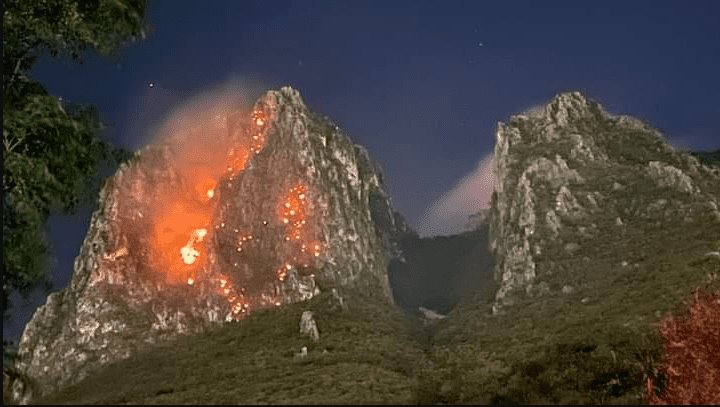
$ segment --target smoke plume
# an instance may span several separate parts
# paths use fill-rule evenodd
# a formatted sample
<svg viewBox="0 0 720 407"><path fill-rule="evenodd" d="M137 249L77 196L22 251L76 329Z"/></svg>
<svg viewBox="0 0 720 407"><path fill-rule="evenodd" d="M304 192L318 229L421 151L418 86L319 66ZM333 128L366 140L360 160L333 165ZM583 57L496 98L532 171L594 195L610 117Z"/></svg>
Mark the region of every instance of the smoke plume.
<svg viewBox="0 0 720 407"><path fill-rule="evenodd" d="M482 158L474 170L463 178L452 188L435 201L420 220L419 233L424 236L445 235L458 233L463 231L470 215L489 207L490 200L494 187L493 156L489 154Z"/></svg>

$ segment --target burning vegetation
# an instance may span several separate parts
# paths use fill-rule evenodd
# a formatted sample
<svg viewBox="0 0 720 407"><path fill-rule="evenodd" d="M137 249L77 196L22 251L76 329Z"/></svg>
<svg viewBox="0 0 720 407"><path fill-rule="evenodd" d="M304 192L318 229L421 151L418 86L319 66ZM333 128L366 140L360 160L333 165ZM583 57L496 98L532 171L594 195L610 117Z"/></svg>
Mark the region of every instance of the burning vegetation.
<svg viewBox="0 0 720 407"><path fill-rule="evenodd" d="M310 200L312 192L305 183L296 181L286 194L274 197L277 211L267 213L261 225L229 221L221 215L220 203L224 192L228 192L233 182L238 182L254 156L259 155L265 147L271 108L263 105L247 114L216 109L211 115L200 115L194 120L177 123L169 132L166 144L171 152L164 160L146 159L137 164L146 173L168 171L161 166L169 166L174 176L173 181L159 186L157 180L129 177L125 189L136 198L131 209L125 208L118 220L121 228L138 234L136 230L150 230L149 234L141 231L139 241L150 244L144 258L151 274L163 284L176 288L184 286L200 295L214 292L227 300L226 320L242 318L254 309L281 305L284 301L282 286L290 272L309 269L321 255L322 244L316 239L310 226L312 206ZM138 191L138 184L144 184L152 191ZM268 250L268 244L279 246L278 250ZM257 245L261 237L268 242L264 245ZM258 228L264 229L258 235L252 231ZM144 244L130 244L141 248Z"/></svg>

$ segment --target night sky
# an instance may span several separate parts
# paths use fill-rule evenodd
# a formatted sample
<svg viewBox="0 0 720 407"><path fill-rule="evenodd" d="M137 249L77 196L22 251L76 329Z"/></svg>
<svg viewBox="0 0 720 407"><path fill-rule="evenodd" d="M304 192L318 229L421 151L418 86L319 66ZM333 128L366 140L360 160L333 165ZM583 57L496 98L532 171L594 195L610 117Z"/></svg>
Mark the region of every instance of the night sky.
<svg viewBox="0 0 720 407"><path fill-rule="evenodd" d="M365 145L384 170L394 204L416 228L430 206L464 177L477 175L478 164L493 150L495 123L544 102L560 91L579 90L603 104L609 112L636 116L659 128L677 148L703 150L720 148L720 1L487 2L473 1L164 1L153 1L147 13L151 31L147 39L124 50L116 61L88 55L82 65L66 60L42 59L31 73L52 93L70 101L97 105L108 128L103 136L126 148L137 149L147 141L148 128L186 98L235 78L259 85L255 91L289 85L299 90L310 108L331 118L357 143ZM54 252L52 278L57 290L69 282L73 262L87 229L92 207L70 217L52 217L48 229ZM3 337L16 339L33 311L46 297L38 294L26 305L17 299L14 320L4 325Z"/></svg>

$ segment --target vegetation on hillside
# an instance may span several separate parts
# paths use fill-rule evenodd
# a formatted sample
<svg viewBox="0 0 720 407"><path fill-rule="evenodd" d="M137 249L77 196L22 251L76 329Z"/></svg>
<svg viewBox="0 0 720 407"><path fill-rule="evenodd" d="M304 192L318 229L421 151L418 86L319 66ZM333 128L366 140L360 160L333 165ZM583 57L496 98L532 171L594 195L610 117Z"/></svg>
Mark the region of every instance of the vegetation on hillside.
<svg viewBox="0 0 720 407"><path fill-rule="evenodd" d="M677 313L682 302L699 286L717 287L720 259L711 253L718 251L720 228L705 197L682 192L646 175L649 162L657 160L689 172L689 161L663 144L650 130L641 127L588 119L578 132L590 136L612 162L572 158L573 143L569 137L538 144L522 143L514 144L510 162L528 163L535 158L562 155L586 180L569 186L573 196L583 205L582 213L562 215L562 226L555 235L543 221L537 222L530 240L542 249L532 252L537 276L529 288L512 292L513 303L493 313L493 295L479 295L458 305L448 317L433 327L431 363L427 371L419 373L420 387L419 400L425 403L578 404L647 403L646 385L660 362L663 349L656 325L663 316ZM532 184L536 215L555 208L557 191L540 182ZM720 184L698 176L692 180L704 193L720 197ZM506 185L515 186L526 165L511 165L504 181ZM522 134L540 134L542 122L520 121ZM519 236L519 226L494 214L493 220ZM595 207L586 198L597 192L605 199ZM493 208L497 207L498 196L493 196Z"/></svg>
<svg viewBox="0 0 720 407"><path fill-rule="evenodd" d="M696 157L702 164L716 166L720 167L720 149L713 151L691 152L689 153Z"/></svg>
<svg viewBox="0 0 720 407"><path fill-rule="evenodd" d="M77 385L40 400L39 403L121 404L233 404L242 403L285 404L414 403L416 383L414 375L425 359L425 353L415 338L420 337L402 313L385 299L367 293L344 290L340 292L349 308L343 311L327 292L309 301L254 314L242 321L219 326L197 336L183 337L173 341L153 346L129 359L114 364ZM300 317L304 310L312 310L321 337L317 343L299 334ZM307 347L307 356L299 357L302 347Z"/></svg>
<svg viewBox="0 0 720 407"><path fill-rule="evenodd" d="M42 282L47 282L47 265L48 247L43 231L44 223L53 211L72 212L82 201L95 196L99 185L98 172L102 164L121 160L128 155L99 138L98 133L102 127L96 108L63 102L61 98L49 94L42 85L27 74L42 55L68 56L78 61L85 50L94 50L104 55L116 55L122 44L144 36L145 0L49 0L39 1L9 0L4 2L3 15L3 234L3 317L8 318L10 293L16 290L25 294Z"/></svg>
<svg viewBox="0 0 720 407"><path fill-rule="evenodd" d="M79 403L425 403L642 404L652 400L646 389L649 380L662 392L666 382L663 375L664 354L659 322L670 315L683 315L683 303L699 286L715 291L720 285L720 259L716 255L720 225L701 216L703 211L685 219L669 213L648 212L648 204L660 198L682 200L670 190L658 189L621 168L615 172L599 169L605 175L595 187L608 192L616 179L627 187L615 193L622 205L618 208L625 222L621 228L612 216L593 216L597 231L595 236L585 236L570 222L536 259L538 276L535 289L519 293L514 304L495 316L491 311L496 286L490 272L476 282L480 290L460 302L444 320L428 323L409 316L381 299L365 293L343 293L351 307L347 312L332 311L327 293L314 300L256 314L239 323L222 326L195 337L187 337L155 347L108 368L73 387L46 398L42 402ZM426 263L423 256L413 259L437 275L434 284L446 284L467 264L452 261L450 254L474 255L472 232L457 237L433 239L416 247L430 259L434 248L447 253L446 267ZM298 334L298 324L302 310L314 310L322 338L316 345ZM295 357L302 346L308 346L308 357ZM566 242L577 243L568 251Z"/></svg>
<svg viewBox="0 0 720 407"><path fill-rule="evenodd" d="M380 297L364 292L343 291L349 310L341 311L326 292L310 301L254 314L244 321L218 326L203 334L156 345L124 361L112 365L72 387L40 400L44 403L322 403L465 403L642 404L648 402L647 384L650 379L662 390L663 343L658 328L663 317L683 314L683 302L697 286L718 289L718 259L705 254L716 245L717 227L706 222L696 222L630 230L620 239L610 239L580 248L576 255L557 259L557 278L549 279L550 292L525 296L501 314L491 315L492 281L486 281L486 290L460 303L445 320L427 324L411 318ZM313 310L321 336L317 344L299 334L298 324L303 310ZM563 294L561 286L569 282L576 290ZM309 348L307 357L297 356L303 346Z"/></svg>
<svg viewBox="0 0 720 407"><path fill-rule="evenodd" d="M661 362L662 348L657 326L663 316L679 313L682 302L698 287L718 287L720 259L707 253L717 250L718 224L697 219L689 222L638 223L635 227L613 232L608 225L600 225L603 237L613 235L612 239L576 239L581 245L571 254L560 250L546 252L538 261L538 269L549 291L532 291L519 297L514 305L495 316L491 313L492 297L486 296L463 302L444 320L433 328L431 368L420 375L422 392L418 399L427 403L489 403L572 404L647 403L646 384Z"/></svg>
<svg viewBox="0 0 720 407"><path fill-rule="evenodd" d="M720 284L719 223L708 220L712 211L696 195L658 184L645 173L649 161L661 160L685 170L687 163L655 137L648 137L646 130L608 123L587 122L587 132L594 131L615 163L567 161L582 166L582 175L590 182L571 186L573 195L583 200L597 191L604 195L603 207L585 205L583 216L564 216L555 236L540 222L532 235L542 250L533 253L537 276L529 289L512 292L514 302L493 313L495 289L491 259L487 252L487 227L454 236L425 239L409 238L401 243L406 258L389 266L396 302L408 312L421 305L450 313L448 318L430 322L402 312L377 292L341 290L349 309L343 310L327 291L312 300L256 313L243 321L218 326L202 334L153 345L123 361L112 364L75 385L36 401L44 403L218 404L225 403L320 404L342 403L503 404L639 404L648 402L713 401L694 391L714 386L717 378L712 344L717 340L717 300L698 297L689 317L669 318L683 313L683 301L700 287L716 293ZM540 146L517 146L514 159L522 161L537 156L571 155L571 141ZM314 312L321 338L317 343L299 334L300 317L306 309ZM556 191L542 185L534 190L538 213L555 203ZM692 180L709 195L720 196L720 186L698 178ZM510 170L506 182L514 185L523 169L519 165ZM701 368L711 373L706 376L684 373ZM688 344L682 350L674 347L679 341Z"/></svg>
<svg viewBox="0 0 720 407"><path fill-rule="evenodd" d="M705 293L695 290L693 302L686 313L675 317L671 316L663 320L660 325L660 330L663 340L663 360L656 376L648 378L647 389L650 404L675 405L685 404L698 405L720 405L720 358L717 353L720 348L720 291Z"/></svg>

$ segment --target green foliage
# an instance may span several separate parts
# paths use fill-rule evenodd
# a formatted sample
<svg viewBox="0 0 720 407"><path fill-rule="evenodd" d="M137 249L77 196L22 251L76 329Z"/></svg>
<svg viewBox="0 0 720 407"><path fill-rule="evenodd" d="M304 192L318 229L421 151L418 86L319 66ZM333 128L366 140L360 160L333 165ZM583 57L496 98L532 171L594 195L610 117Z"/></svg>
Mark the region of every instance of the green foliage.
<svg viewBox="0 0 720 407"><path fill-rule="evenodd" d="M31 1L11 0L4 3L3 20L3 140L4 149L3 188L4 198L3 221L3 317L8 317L9 295L15 289L25 294L40 282L46 281L48 246L41 228L52 211L72 212L80 203L85 202L96 193L100 183L99 172L101 166L123 158L126 154L97 137L102 127L96 109L61 102L59 98L49 95L42 85L28 77L27 73L42 53L47 52L54 56L69 56L78 60L85 49L93 49L105 55L113 55L124 42L143 36L144 0L105 0L87 1L57 0Z"/></svg>
<svg viewBox="0 0 720 407"><path fill-rule="evenodd" d="M362 292L341 291L349 307L347 311L332 308L329 294L323 294L309 301L254 314L242 321L215 327L200 335L184 337L148 348L126 360L113 364L82 382L37 402L46 403L115 404L119 403L162 404L284 404L413 403L415 386L414 373L426 356L414 340L412 328L401 313L388 302ZM315 343L299 334L300 316L304 310L312 310L320 333L320 341ZM307 357L296 357L302 347L308 347Z"/></svg>
<svg viewBox="0 0 720 407"><path fill-rule="evenodd" d="M717 286L717 260L703 255L716 245L719 226L699 219L691 223L669 222L659 228L648 222L629 229L614 239L599 239L583 244L575 255L562 257L560 252L538 262L539 274L553 291L540 296L518 296L517 303L497 315L490 314L494 286L459 304L446 319L427 326L417 325L382 298L370 292L341 291L350 308L345 313L328 305L330 295L324 294L308 302L257 313L240 322L216 327L205 333L154 346L96 373L77 385L38 401L49 403L219 403L326 404L335 403L506 404L637 404L646 402L645 385L659 364L662 346L656 325L663 315L676 312L692 288L706 283ZM303 310L313 310L321 336L317 344L298 334L298 323ZM569 281L578 289L573 294L561 294L560 287ZM294 357L304 345L309 349L307 358ZM549 276L542 271L551 266L556 274ZM619 265L623 259L630 263L627 267Z"/></svg>
<svg viewBox="0 0 720 407"><path fill-rule="evenodd" d="M688 295L697 286L717 286L718 259L705 254L716 249L720 226L698 216L693 222L670 218L661 224L642 220L628 221L621 231L609 219L595 218L602 233L596 238L581 238L572 234L562 235L562 241L576 241L581 243L577 252L572 255L551 246L536 260L539 279L550 286L550 293L539 295L516 294L516 303L497 315L492 315L488 297L466 301L457 306L446 320L440 321L433 339L435 346L431 357L435 370L428 383L436 389L437 401L445 403L612 404L645 403L645 385L660 362L661 343L657 331L657 322L665 315L676 312ZM577 290L570 295L559 292L564 284L571 284Z"/></svg>
<svg viewBox="0 0 720 407"><path fill-rule="evenodd" d="M689 153L696 157L702 164L720 167L720 149L713 151L691 152Z"/></svg>

